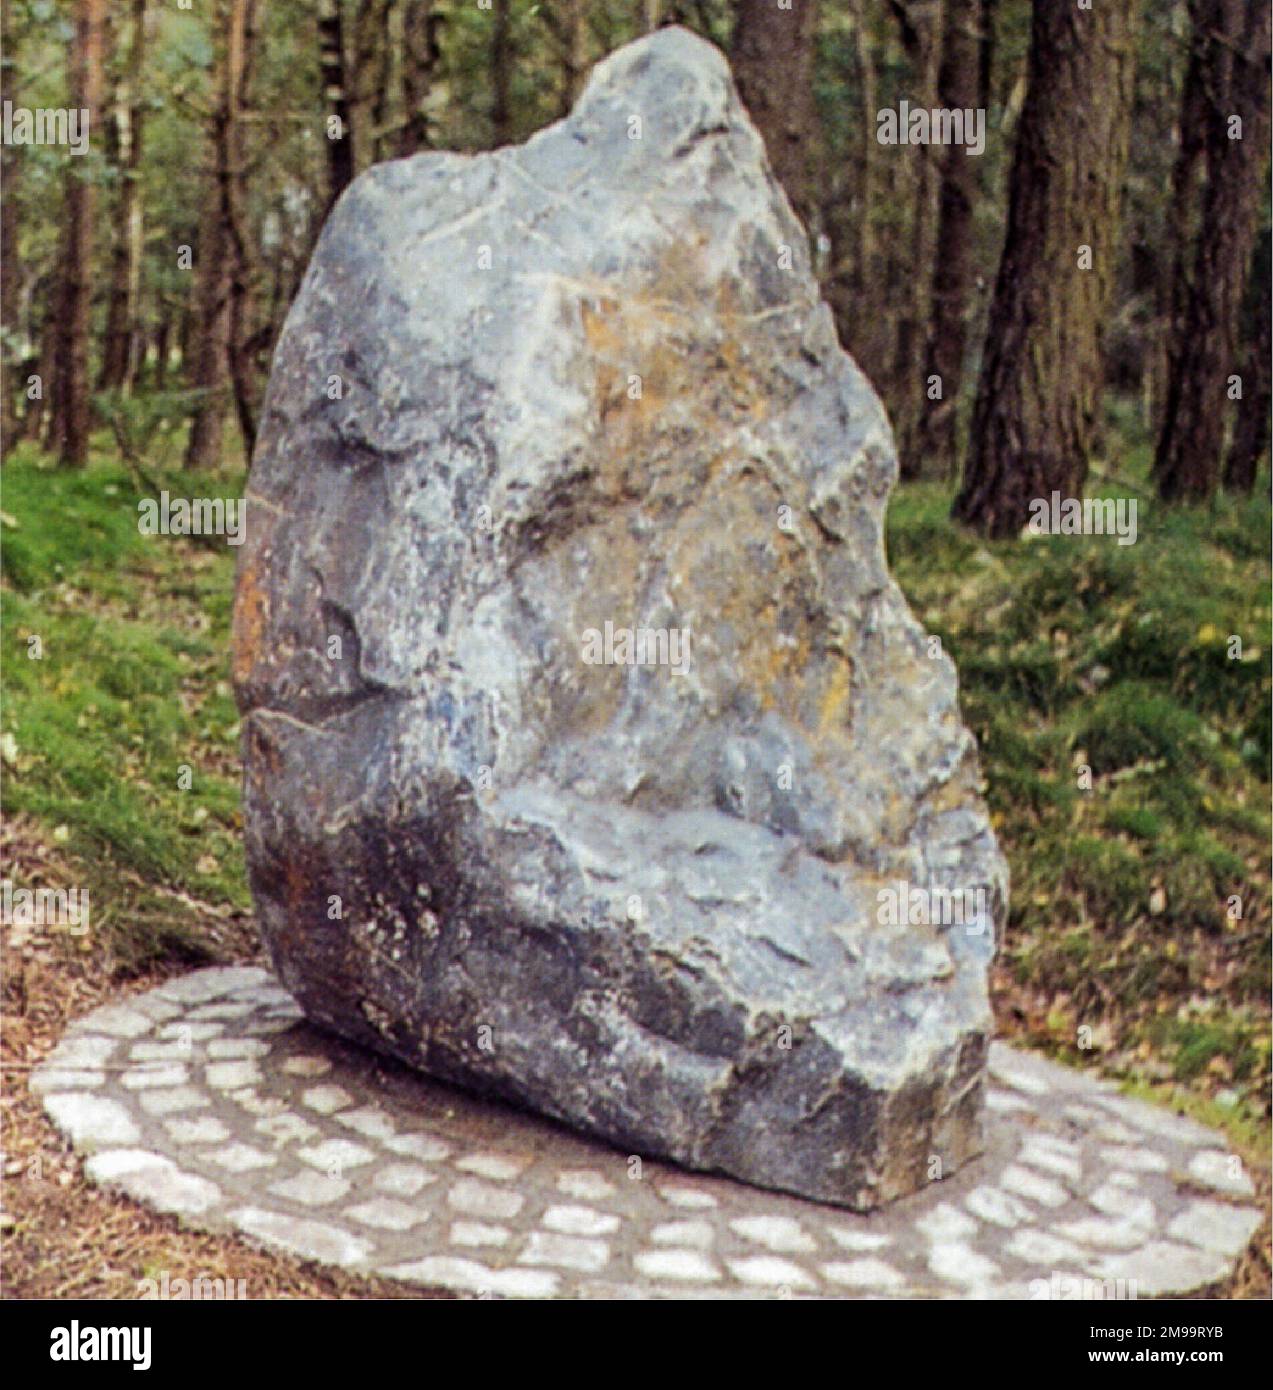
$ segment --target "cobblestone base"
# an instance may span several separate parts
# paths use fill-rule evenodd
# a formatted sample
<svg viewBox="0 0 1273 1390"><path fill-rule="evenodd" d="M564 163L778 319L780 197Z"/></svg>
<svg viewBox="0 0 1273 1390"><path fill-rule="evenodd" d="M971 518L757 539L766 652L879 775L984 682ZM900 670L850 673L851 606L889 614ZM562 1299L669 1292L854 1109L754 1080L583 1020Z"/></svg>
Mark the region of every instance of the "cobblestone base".
<svg viewBox="0 0 1273 1390"><path fill-rule="evenodd" d="M32 1079L50 1116L87 1158L88 1177L200 1229L236 1231L258 1243L316 1260L418 1284L497 1297L749 1297L778 1296L1034 1298L1183 1293L1226 1276L1260 1221L1251 1183L1220 1135L1161 1109L1123 1098L1109 1085L998 1044L992 1048L986 1155L926 1192L865 1216L626 1156L536 1118L432 1082L307 1027L289 995L263 969L205 969L79 1020Z"/></svg>

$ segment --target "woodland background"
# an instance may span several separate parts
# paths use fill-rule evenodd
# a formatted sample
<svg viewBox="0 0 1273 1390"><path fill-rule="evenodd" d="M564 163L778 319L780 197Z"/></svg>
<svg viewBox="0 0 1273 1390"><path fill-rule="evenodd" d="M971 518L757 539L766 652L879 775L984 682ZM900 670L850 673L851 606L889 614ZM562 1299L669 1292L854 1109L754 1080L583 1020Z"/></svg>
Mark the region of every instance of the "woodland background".
<svg viewBox="0 0 1273 1390"><path fill-rule="evenodd" d="M522 139L568 110L595 59L658 23L679 21L725 49L779 176L809 229L841 337L884 398L898 438L903 479L887 516L890 563L920 619L956 660L965 719L979 737L989 805L1013 872L1012 908L992 980L999 1032L1224 1127L1267 1199L1270 1125L1269 6L1253 0L898 0L556 0L1 0L0 97L22 107L90 107L91 151L0 144L0 591L2 656L0 872L23 885L92 889L93 932L5 944L1 1053L18 1078L88 1006L203 961L259 958L242 860L237 715L227 678L234 554L219 538L140 536L137 503L165 488L179 498L241 492L274 343L332 199L370 163L429 149L479 150ZM5 1164L8 1293L135 1296L137 1279L202 1267L248 1278L252 1295L372 1293L374 1287L188 1232L89 1186L21 1083L0 1096ZM1029 499L1052 491L1138 499L1138 539L1022 535ZM876 143L877 111L900 103L986 109L986 152ZM1270 1296L1267 1223L1225 1293Z"/></svg>
<svg viewBox="0 0 1273 1390"><path fill-rule="evenodd" d="M682 22L725 48L784 185L818 245L822 279L844 342L880 390L898 432L904 477L955 476L970 434L958 515L992 535L1019 531L1029 497L1078 493L1104 433L1104 396L1122 397L1156 439L1155 484L1163 498L1206 497L1220 484L1249 492L1269 438L1269 7L1254 0L1100 0L1092 9L1062 0L766 0L145 0L3 0L3 95L16 105L89 109L92 152L79 158L58 147L3 146L5 437L41 440L69 463L83 464L94 424L108 423L124 443L161 423L189 422L186 462L200 470L221 465L228 422L250 452L272 347L328 207L369 163L432 148L478 150L520 140L569 109L595 59L658 22ZM876 112L905 98L914 107L982 108L987 114L987 151L876 143ZM1242 376L1241 402L1230 401L1230 375ZM41 378L40 398L26 399L31 375Z"/></svg>

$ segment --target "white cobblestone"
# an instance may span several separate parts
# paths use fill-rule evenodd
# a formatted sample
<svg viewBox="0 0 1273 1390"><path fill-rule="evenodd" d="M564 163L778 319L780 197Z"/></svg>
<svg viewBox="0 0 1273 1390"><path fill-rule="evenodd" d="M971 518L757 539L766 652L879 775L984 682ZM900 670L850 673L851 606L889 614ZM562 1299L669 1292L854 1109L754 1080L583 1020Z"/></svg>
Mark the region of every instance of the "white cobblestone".
<svg viewBox="0 0 1273 1390"><path fill-rule="evenodd" d="M428 1219L428 1213L407 1203L388 1197L379 1197L346 1209L345 1214L364 1225L375 1228L399 1231L406 1231Z"/></svg>
<svg viewBox="0 0 1273 1390"><path fill-rule="evenodd" d="M262 1080L260 1069L257 1063L251 1060L208 1063L205 1069L207 1083L215 1089L228 1091L243 1088L259 1086Z"/></svg>
<svg viewBox="0 0 1273 1390"><path fill-rule="evenodd" d="M615 1192L615 1185L601 1174L586 1170L577 1170L559 1173L556 1188L565 1195L584 1201L601 1201Z"/></svg>
<svg viewBox="0 0 1273 1390"><path fill-rule="evenodd" d="M379 1191L400 1197L413 1197L427 1185L437 1181L437 1175L416 1164L406 1163L391 1163L378 1171L372 1181Z"/></svg>
<svg viewBox="0 0 1273 1390"><path fill-rule="evenodd" d="M460 1170L492 1181L510 1181L518 1177L528 1165L528 1160L490 1153L472 1153L456 1160L455 1165Z"/></svg>
<svg viewBox="0 0 1273 1390"><path fill-rule="evenodd" d="M187 1085L177 1087L143 1091L139 1098L141 1108L151 1115L164 1115L194 1109L206 1108L212 1105L211 1097L204 1091L192 1086Z"/></svg>
<svg viewBox="0 0 1273 1390"><path fill-rule="evenodd" d="M1206 1149L1193 1156L1188 1167L1189 1174L1199 1182L1216 1190L1236 1196L1254 1196L1254 1187L1237 1155L1214 1149Z"/></svg>
<svg viewBox="0 0 1273 1390"><path fill-rule="evenodd" d="M286 1059L281 1065L282 1072L289 1075L307 1078L315 1078L327 1074L331 1069L331 1062L326 1058L309 1055L298 1055Z"/></svg>
<svg viewBox="0 0 1273 1390"><path fill-rule="evenodd" d="M730 1270L742 1283L751 1286L763 1286L776 1289L809 1290L817 1287L817 1282L809 1273L792 1261L775 1256L768 1255L739 1258L726 1261Z"/></svg>
<svg viewBox="0 0 1273 1390"><path fill-rule="evenodd" d="M1180 1240L1213 1252L1222 1253L1246 1246L1260 1222L1260 1214L1253 1209L1205 1200L1197 1200L1192 1202L1169 1223L1166 1234L1176 1240Z"/></svg>
<svg viewBox="0 0 1273 1390"><path fill-rule="evenodd" d="M493 1225L467 1221L457 1221L451 1224L449 1237L451 1244L466 1247L476 1247L487 1246L502 1247L508 1244L512 1236L511 1230L505 1226Z"/></svg>
<svg viewBox="0 0 1273 1390"><path fill-rule="evenodd" d="M591 1273L601 1272L609 1262L609 1245L604 1240L559 1234L555 1232L534 1231L530 1235L523 1251L519 1257L519 1263L530 1265L545 1265Z"/></svg>
<svg viewBox="0 0 1273 1390"><path fill-rule="evenodd" d="M497 1187L476 1179L464 1179L455 1183L448 1194L447 1201L452 1208L465 1214L496 1221L513 1219L522 1208L525 1198L513 1190Z"/></svg>
<svg viewBox="0 0 1273 1390"><path fill-rule="evenodd" d="M351 1185L349 1180L319 1172L303 1171L290 1178L273 1184L267 1189L273 1194L281 1196L290 1201L307 1206L326 1206L341 1199L349 1192Z"/></svg>
<svg viewBox="0 0 1273 1390"><path fill-rule="evenodd" d="M297 1156L304 1162L315 1168L328 1172L337 1173L369 1164L375 1156L372 1151L363 1146L348 1140L332 1138L313 1145L302 1147L297 1152Z"/></svg>
<svg viewBox="0 0 1273 1390"><path fill-rule="evenodd" d="M896 1269L881 1260L869 1257L847 1262L831 1262L821 1267L824 1277L834 1283L857 1289L879 1289L889 1291L899 1290L905 1286L906 1280Z"/></svg>
<svg viewBox="0 0 1273 1390"><path fill-rule="evenodd" d="M307 1089L302 1096L302 1103L309 1108L323 1115L330 1115L353 1104L353 1098L341 1087L334 1085L323 1085Z"/></svg>
<svg viewBox="0 0 1273 1390"><path fill-rule="evenodd" d="M256 1169L276 1166L278 1161L275 1156L253 1146L241 1143L232 1143L216 1150L209 1155L210 1161L231 1172L238 1173L250 1171Z"/></svg>
<svg viewBox="0 0 1273 1390"><path fill-rule="evenodd" d="M66 1093L45 1096L44 1105L56 1123L69 1133L74 1143L81 1147L124 1146L136 1143L141 1135L125 1107L115 1100L86 1093Z"/></svg>
<svg viewBox="0 0 1273 1390"><path fill-rule="evenodd" d="M761 1245L775 1253L800 1253L814 1251L817 1247L816 1241L805 1231L798 1221L788 1217L762 1215L735 1219L730 1224L732 1230L746 1240Z"/></svg>
<svg viewBox="0 0 1273 1390"><path fill-rule="evenodd" d="M638 1273L655 1280L668 1280L682 1282L715 1283L722 1277L718 1267L698 1250L666 1248L639 1252L634 1258L634 1265Z"/></svg>
<svg viewBox="0 0 1273 1390"><path fill-rule="evenodd" d="M192 1118L176 1118L163 1121L164 1127L176 1143L184 1145L222 1142L230 1137L230 1131L221 1121L211 1116L197 1116Z"/></svg>
<svg viewBox="0 0 1273 1390"><path fill-rule="evenodd" d="M649 1237L656 1245L669 1245L703 1249L709 1249L715 1242L715 1229L711 1224L705 1221L692 1220L661 1223L654 1226L649 1233Z"/></svg>
<svg viewBox="0 0 1273 1390"><path fill-rule="evenodd" d="M1064 1188L1055 1181L1017 1164L1011 1164L1000 1176L999 1185L1017 1195L1050 1208L1063 1206L1070 1199Z"/></svg>
<svg viewBox="0 0 1273 1390"><path fill-rule="evenodd" d="M306 1218L297 1218L281 1213L248 1207L239 1209L232 1213L233 1222L249 1236L302 1257L340 1266L364 1263L375 1249L371 1243L335 1225Z"/></svg>
<svg viewBox="0 0 1273 1390"><path fill-rule="evenodd" d="M541 1224L552 1231L577 1236L600 1236L610 1234L619 1228L620 1220L617 1216L580 1206L557 1205L547 1209L541 1219Z"/></svg>
<svg viewBox="0 0 1273 1390"><path fill-rule="evenodd" d="M706 1209L715 1208L718 1204L716 1199L708 1192L686 1185L674 1183L664 1183L657 1188L659 1195L671 1205L687 1209Z"/></svg>
<svg viewBox="0 0 1273 1390"><path fill-rule="evenodd" d="M416 1134L410 1134L391 1139L385 1141L385 1147L396 1154L417 1159L424 1162L439 1161L446 1159L450 1152L450 1146L433 1136Z"/></svg>

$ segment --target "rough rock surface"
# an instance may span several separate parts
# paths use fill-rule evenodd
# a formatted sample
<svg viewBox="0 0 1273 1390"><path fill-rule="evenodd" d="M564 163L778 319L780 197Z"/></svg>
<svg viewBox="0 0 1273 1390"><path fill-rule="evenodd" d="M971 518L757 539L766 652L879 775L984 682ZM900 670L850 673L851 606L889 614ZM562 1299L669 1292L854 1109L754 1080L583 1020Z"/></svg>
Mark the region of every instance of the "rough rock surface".
<svg viewBox="0 0 1273 1390"><path fill-rule="evenodd" d="M573 115L524 144L475 157L433 153L372 168L349 189L329 219L277 351L252 476L236 606L235 681L244 719L248 856L253 890L275 967L311 1019L436 1075L523 1104L638 1152L861 1209L913 1190L977 1152L989 1015L985 974L1006 900L1005 870L979 797L975 745L959 721L954 668L927 640L886 569L881 524L896 465L888 423L870 386L841 348L811 272L806 238L774 180L718 51L683 31L668 28L599 64ZM880 894L897 883L984 892L985 911L969 926L881 925ZM678 666L595 662L608 622L621 660L623 628L686 634Z"/></svg>

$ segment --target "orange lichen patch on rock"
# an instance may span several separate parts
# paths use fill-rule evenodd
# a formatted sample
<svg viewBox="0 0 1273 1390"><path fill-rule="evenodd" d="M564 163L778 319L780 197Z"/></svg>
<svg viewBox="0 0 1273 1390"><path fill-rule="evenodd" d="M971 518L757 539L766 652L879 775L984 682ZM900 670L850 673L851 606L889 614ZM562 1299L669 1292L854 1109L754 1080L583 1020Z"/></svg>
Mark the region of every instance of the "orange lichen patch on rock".
<svg viewBox="0 0 1273 1390"><path fill-rule="evenodd" d="M673 307L642 300L601 297L591 302L581 301L580 310L585 340L593 363L595 408L601 427L596 472L597 490L608 499L640 496L646 492L654 466L651 457L660 452L658 440L669 429L669 412L682 402L688 410L693 399L688 364L685 323Z"/></svg>
<svg viewBox="0 0 1273 1390"><path fill-rule="evenodd" d="M808 553L783 534L777 526L777 499L771 480L756 470L721 471L700 497L696 511L685 515L668 541L667 591L677 611L696 615L698 650L713 652L713 676L723 706L731 703L729 686L747 693L759 711L776 711L807 725L801 711L816 709L817 687L809 687L823 668L812 624L816 578Z"/></svg>
<svg viewBox="0 0 1273 1390"><path fill-rule="evenodd" d="M954 771L951 776L934 787L926 799L926 805L930 813L937 814L966 807L976 795L976 770L972 757L965 757Z"/></svg>
<svg viewBox="0 0 1273 1390"><path fill-rule="evenodd" d="M819 707L819 734L828 735L842 728L852 692L852 667L848 660L836 654L831 654L826 675L826 680Z"/></svg>
<svg viewBox="0 0 1273 1390"><path fill-rule="evenodd" d="M258 551L243 564L238 576L232 626L233 644L232 672L235 683L241 688L247 685L259 660L268 618L268 597L262 585L258 571Z"/></svg>
<svg viewBox="0 0 1273 1390"><path fill-rule="evenodd" d="M286 892L286 899L289 909L289 915L293 917L299 916L306 902L309 891L309 876L304 872L299 860L293 859L288 861L285 872Z"/></svg>

